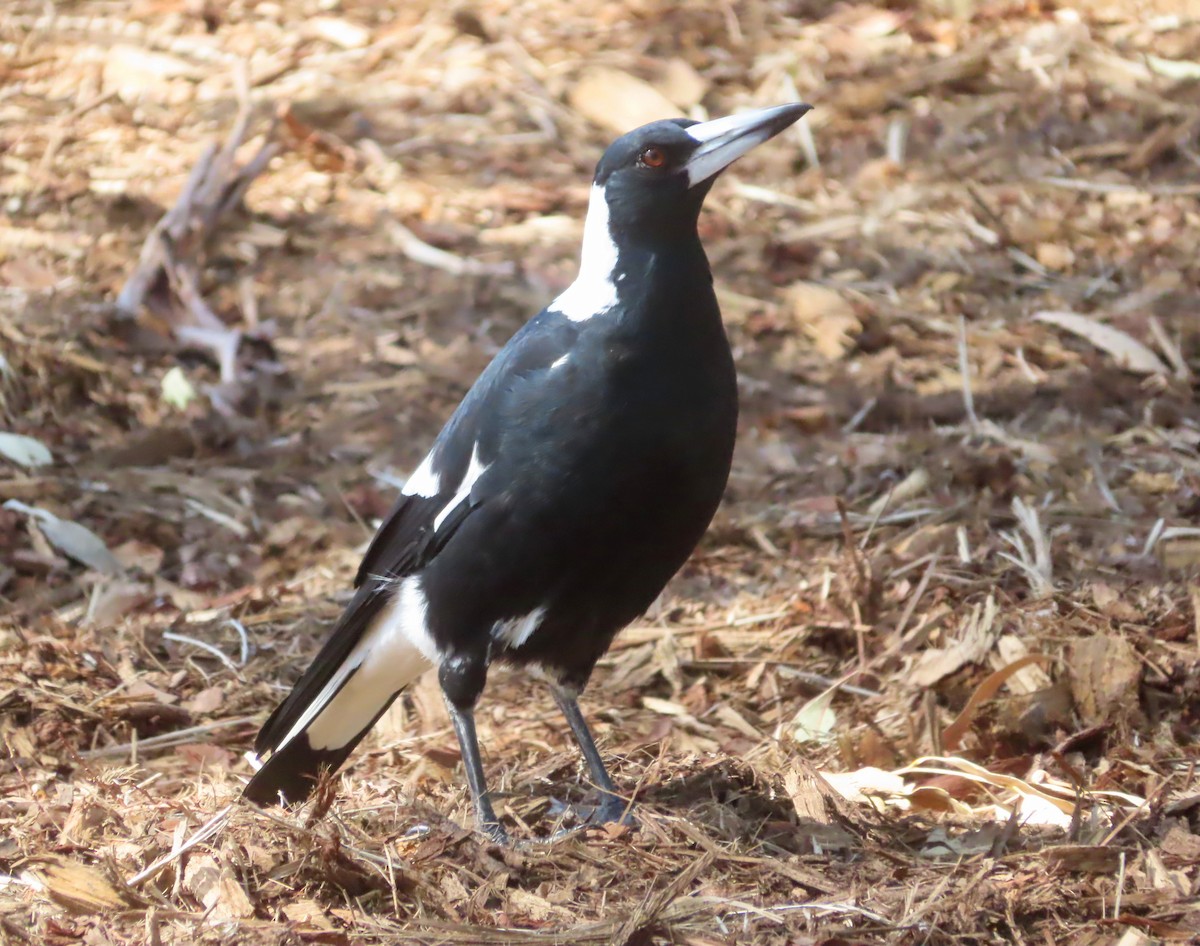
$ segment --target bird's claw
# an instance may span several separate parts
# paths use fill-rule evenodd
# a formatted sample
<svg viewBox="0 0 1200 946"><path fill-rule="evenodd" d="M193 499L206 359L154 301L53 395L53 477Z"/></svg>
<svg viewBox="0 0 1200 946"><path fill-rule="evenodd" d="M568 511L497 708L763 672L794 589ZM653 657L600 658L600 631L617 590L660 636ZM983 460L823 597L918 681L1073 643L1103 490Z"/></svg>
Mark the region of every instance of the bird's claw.
<svg viewBox="0 0 1200 946"><path fill-rule="evenodd" d="M514 840L497 821L479 822L475 832L491 843L501 847L517 850L525 850L559 842L583 833L586 829L611 824L632 827L637 825L637 819L631 814L629 803L614 795L604 795L596 805L573 806L573 810L579 819L577 824L559 829L544 838Z"/></svg>

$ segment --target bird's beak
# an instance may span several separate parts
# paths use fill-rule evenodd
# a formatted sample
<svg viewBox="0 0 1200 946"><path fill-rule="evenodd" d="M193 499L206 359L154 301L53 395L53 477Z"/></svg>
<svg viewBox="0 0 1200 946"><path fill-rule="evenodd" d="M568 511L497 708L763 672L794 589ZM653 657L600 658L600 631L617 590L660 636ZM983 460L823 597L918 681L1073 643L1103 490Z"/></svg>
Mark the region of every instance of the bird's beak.
<svg viewBox="0 0 1200 946"><path fill-rule="evenodd" d="M717 119L689 126L684 131L700 144L684 165L690 188L708 181L734 161L756 146L770 139L797 121L813 107L806 104L798 103L767 108Z"/></svg>

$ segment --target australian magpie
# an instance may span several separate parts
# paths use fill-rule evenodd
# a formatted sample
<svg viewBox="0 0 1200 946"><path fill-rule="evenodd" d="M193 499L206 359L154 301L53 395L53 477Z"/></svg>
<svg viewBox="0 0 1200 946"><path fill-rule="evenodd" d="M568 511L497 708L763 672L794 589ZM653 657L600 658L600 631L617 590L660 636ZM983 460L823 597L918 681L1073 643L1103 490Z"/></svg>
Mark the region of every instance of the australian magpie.
<svg viewBox="0 0 1200 946"><path fill-rule="evenodd" d="M602 797L592 820L617 821L625 812L576 700L616 633L648 607L698 544L718 505L730 470L738 408L735 369L696 224L701 205L716 176L734 160L802 118L810 106L794 103L700 123L681 119L653 122L616 139L597 164L587 212L578 278L511 338L468 391L374 537L356 574L356 592L315 660L263 726L254 746L260 765L243 792L256 803L300 802L310 794L322 769L336 770L406 685L434 666L458 737L479 829L501 843L507 839L489 799L472 716L491 662L502 661L526 667L548 682Z"/></svg>

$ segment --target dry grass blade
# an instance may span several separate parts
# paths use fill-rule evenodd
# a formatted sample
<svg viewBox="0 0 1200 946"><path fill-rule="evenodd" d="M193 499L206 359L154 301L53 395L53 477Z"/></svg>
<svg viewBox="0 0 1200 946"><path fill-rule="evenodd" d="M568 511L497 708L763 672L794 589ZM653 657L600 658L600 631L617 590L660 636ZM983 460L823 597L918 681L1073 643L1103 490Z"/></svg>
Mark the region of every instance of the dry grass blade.
<svg viewBox="0 0 1200 946"><path fill-rule="evenodd" d="M1018 497L1013 497L1012 508L1020 530L1003 533L1002 537L1014 550L1016 555L1000 551L1000 556L1018 567L1029 583L1031 591L1038 597L1047 596L1054 594L1053 569L1050 548L1050 538L1043 526L1036 509L1026 504Z"/></svg>
<svg viewBox="0 0 1200 946"><path fill-rule="evenodd" d="M1046 655L1030 654L1015 661L989 675L982 681L971 695L960 714L942 732L941 743L944 750L956 750L969 728L979 707L985 702L993 697L1010 678L1026 667L1035 664L1050 664L1054 660Z"/></svg>
<svg viewBox="0 0 1200 946"><path fill-rule="evenodd" d="M612 939L613 946L631 946L644 940L659 921L667 909L688 890L698 877L712 865L714 856L710 851L695 860L664 885L652 887L639 904L635 906L629 916L617 930Z"/></svg>

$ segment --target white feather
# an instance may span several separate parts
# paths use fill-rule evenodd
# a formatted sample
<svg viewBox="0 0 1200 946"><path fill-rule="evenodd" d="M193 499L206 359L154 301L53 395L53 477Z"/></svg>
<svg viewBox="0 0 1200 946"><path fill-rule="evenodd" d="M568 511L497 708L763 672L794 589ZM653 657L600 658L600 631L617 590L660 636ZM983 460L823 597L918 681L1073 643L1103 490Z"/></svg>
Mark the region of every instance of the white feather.
<svg viewBox="0 0 1200 946"><path fill-rule="evenodd" d="M468 467L460 484L455 494L449 502L443 507L434 520L433 526L435 533L452 511L461 503L467 499L473 486L480 476L488 469L488 465L482 463L479 458L478 451L478 444L476 443L473 448Z"/></svg>
<svg viewBox="0 0 1200 946"><path fill-rule="evenodd" d="M433 455L432 450L403 485L402 494L407 495L414 495L428 498L438 495L440 491L440 478L432 471Z"/></svg>
<svg viewBox="0 0 1200 946"><path fill-rule="evenodd" d="M614 278L618 260L618 251L609 228L609 208L604 188L593 184L585 223L579 271L576 280L549 305L549 309L560 313L572 321L580 322L603 314L615 306L618 300Z"/></svg>
<svg viewBox="0 0 1200 946"><path fill-rule="evenodd" d="M383 705L396 693L414 680L437 660L437 651L426 624L427 601L418 576L410 576L402 581L397 592L371 624L341 666L274 751L278 751L304 732L314 750L334 749L349 742L376 716Z"/></svg>
<svg viewBox="0 0 1200 946"><path fill-rule="evenodd" d="M498 622L494 626L492 632L493 639L506 643L510 648L516 649L524 645L540 624L546 613L546 607L542 606L535 609L526 615Z"/></svg>

